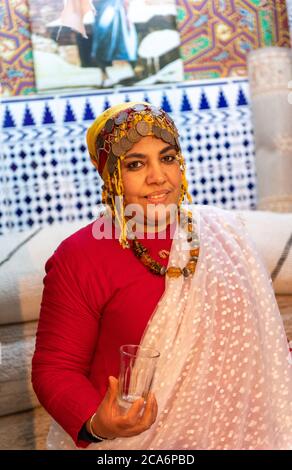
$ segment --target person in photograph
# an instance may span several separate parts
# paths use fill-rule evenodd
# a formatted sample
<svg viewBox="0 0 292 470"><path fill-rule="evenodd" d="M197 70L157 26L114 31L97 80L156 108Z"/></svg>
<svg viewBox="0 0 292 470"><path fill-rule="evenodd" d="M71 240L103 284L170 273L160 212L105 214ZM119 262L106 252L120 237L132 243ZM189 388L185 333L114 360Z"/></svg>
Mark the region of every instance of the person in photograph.
<svg viewBox="0 0 292 470"><path fill-rule="evenodd" d="M92 30L92 41L91 52L92 64L98 66L102 71L103 86L109 85L109 78L105 68L112 65L113 61L125 61L134 66L137 59L137 35L134 24L130 20L127 14L128 0L98 0L93 3L96 10L95 19Z"/></svg>

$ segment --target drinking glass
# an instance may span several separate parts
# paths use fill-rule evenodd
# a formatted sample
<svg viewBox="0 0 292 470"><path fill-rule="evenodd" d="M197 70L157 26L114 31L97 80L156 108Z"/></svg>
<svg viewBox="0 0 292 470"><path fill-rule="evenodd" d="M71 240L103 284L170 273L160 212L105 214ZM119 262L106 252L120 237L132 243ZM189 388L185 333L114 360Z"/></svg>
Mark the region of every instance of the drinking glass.
<svg viewBox="0 0 292 470"><path fill-rule="evenodd" d="M143 398L145 404L152 385L158 359L160 355L159 351L151 348L145 348L138 345L122 345L120 348L120 364L119 383L118 402L120 407L126 410L131 406L133 402L140 398Z"/></svg>

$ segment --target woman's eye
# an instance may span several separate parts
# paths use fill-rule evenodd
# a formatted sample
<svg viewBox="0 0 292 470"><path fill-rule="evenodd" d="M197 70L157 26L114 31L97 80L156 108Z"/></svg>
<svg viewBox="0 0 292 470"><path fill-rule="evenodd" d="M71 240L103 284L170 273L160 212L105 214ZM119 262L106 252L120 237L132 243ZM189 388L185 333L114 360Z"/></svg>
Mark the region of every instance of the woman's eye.
<svg viewBox="0 0 292 470"><path fill-rule="evenodd" d="M126 168L129 170L137 170L141 168L144 164L144 162L138 161L134 161L132 162L127 164ZM177 157L174 155L166 155L161 158L161 161L168 164L172 163L177 160Z"/></svg>
<svg viewBox="0 0 292 470"><path fill-rule="evenodd" d="M163 160L167 162L165 163L171 163L176 160L176 156L172 155L167 155L163 157Z"/></svg>
<svg viewBox="0 0 292 470"><path fill-rule="evenodd" d="M139 165L141 164L142 166L142 162L138 161L133 161L135 162L132 162L127 165L127 169L139 169L140 167Z"/></svg>

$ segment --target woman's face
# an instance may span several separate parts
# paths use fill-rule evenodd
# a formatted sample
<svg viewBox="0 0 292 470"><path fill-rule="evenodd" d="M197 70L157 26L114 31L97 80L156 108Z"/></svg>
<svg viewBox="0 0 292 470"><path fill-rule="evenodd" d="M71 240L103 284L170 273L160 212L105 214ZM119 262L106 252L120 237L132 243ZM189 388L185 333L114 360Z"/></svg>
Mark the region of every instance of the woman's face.
<svg viewBox="0 0 292 470"><path fill-rule="evenodd" d="M182 175L179 162L177 159L177 151L175 147L153 136L146 136L134 145L125 156L121 163L122 180L124 189L124 194L125 204L138 204L142 210L145 222L147 216L147 222L151 224L160 222L159 218L165 217L165 206L171 205L177 207L181 192ZM171 211L167 210L167 219Z"/></svg>

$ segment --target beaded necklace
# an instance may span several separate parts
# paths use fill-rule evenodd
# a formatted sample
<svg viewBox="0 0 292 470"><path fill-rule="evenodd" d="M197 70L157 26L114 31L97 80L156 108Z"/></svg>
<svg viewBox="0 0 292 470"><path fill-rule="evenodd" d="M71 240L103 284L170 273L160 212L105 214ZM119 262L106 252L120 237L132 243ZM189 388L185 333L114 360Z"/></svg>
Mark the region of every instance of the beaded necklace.
<svg viewBox="0 0 292 470"><path fill-rule="evenodd" d="M131 243L131 247L136 257L153 273L157 275L163 276L167 275L169 277L173 278L177 278L182 275L186 278L193 274L195 271L199 255L199 241L198 236L195 231L194 233L193 226L192 216L187 216L186 220L188 233L187 241L188 241L190 245L190 249L189 251L190 257L188 262L184 268L174 266L166 267L161 264L155 260L151 257L148 249L142 245L142 243L135 237Z"/></svg>

